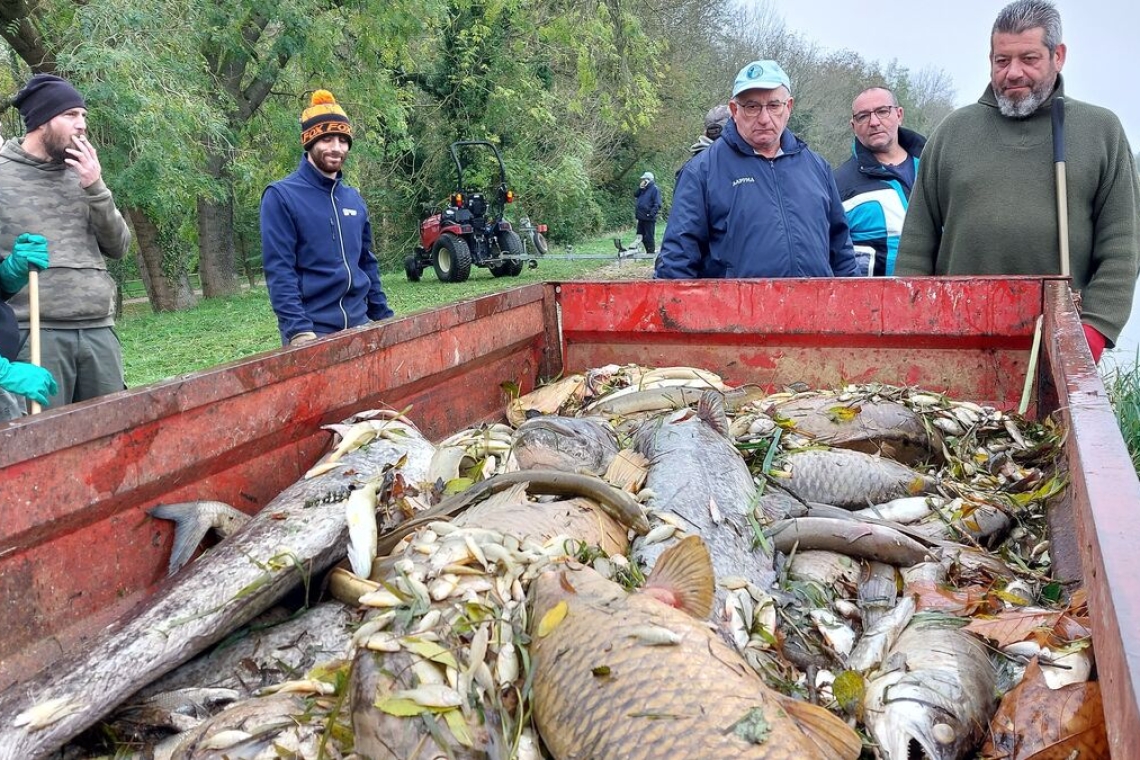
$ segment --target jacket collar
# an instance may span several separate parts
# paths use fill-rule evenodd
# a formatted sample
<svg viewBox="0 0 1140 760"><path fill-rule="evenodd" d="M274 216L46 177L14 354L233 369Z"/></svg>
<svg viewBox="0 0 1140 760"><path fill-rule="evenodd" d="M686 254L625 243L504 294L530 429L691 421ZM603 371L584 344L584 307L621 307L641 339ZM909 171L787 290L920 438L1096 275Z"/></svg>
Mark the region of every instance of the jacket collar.
<svg viewBox="0 0 1140 760"><path fill-rule="evenodd" d="M724 140L738 152L746 156L758 156L752 146L745 141L736 128L734 120L730 118L724 128L720 139ZM786 127L781 136L781 148L785 154L792 154L800 152L806 148L807 144L801 140Z"/></svg>
<svg viewBox="0 0 1140 760"><path fill-rule="evenodd" d="M898 133L899 144L913 159L920 156L926 143L926 137L912 130L900 126ZM853 140L853 152L857 159L860 172L872 174L881 170L881 163L875 155L857 140Z"/></svg>
<svg viewBox="0 0 1140 760"><path fill-rule="evenodd" d="M308 159L307 154L302 153L298 172L303 179L315 186L329 191L339 183L343 176L343 171L337 172L336 179L331 179L316 169Z"/></svg>

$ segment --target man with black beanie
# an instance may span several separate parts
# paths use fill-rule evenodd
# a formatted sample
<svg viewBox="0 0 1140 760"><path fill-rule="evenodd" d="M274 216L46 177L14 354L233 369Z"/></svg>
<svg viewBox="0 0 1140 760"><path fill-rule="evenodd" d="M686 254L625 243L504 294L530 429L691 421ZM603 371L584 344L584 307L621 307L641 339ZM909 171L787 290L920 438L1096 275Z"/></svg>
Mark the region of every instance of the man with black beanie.
<svg viewBox="0 0 1140 760"><path fill-rule="evenodd" d="M23 138L9 138L0 149L0 251L12 250L22 232L51 238L51 263L39 276L42 366L58 381L57 405L83 401L125 388L121 346L113 330L116 284L107 271L106 258L121 259L130 246L130 232L103 179L97 153L87 136L87 109L84 97L65 79L49 74L34 74L13 99L27 130ZM20 362L28 362L29 299L26 287L9 299L21 331Z"/></svg>

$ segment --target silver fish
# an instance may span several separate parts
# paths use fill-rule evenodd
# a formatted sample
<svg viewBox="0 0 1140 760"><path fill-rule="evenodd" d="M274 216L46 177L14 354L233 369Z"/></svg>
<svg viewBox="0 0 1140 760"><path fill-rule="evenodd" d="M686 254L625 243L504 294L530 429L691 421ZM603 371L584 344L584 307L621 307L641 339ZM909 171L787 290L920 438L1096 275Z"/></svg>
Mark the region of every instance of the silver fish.
<svg viewBox="0 0 1140 760"><path fill-rule="evenodd" d="M240 530L168 581L127 615L92 638L84 648L63 657L46 670L0 693L0 760L39 760L109 713L140 688L184 662L257 616L306 578L327 569L345 556L347 529L343 503L322 503L331 486L348 485L343 475L330 475L296 482L268 504ZM435 448L411 426L393 422L402 432L391 439L379 436L369 445L341 457L345 472L366 480L403 461L402 472L407 482L422 483ZM35 703L64 697L75 708L44 726L14 725L15 719Z"/></svg>
<svg viewBox="0 0 1140 760"><path fill-rule="evenodd" d="M611 425L599 419L550 416L542 416L527 420L515 432L512 450L520 469L555 469L573 472L587 472L600 476L604 474L618 451L617 437Z"/></svg>
<svg viewBox="0 0 1140 760"><path fill-rule="evenodd" d="M700 401L698 412L684 411L647 421L640 426L634 436L634 447L651 461L645 486L653 495L648 502L651 512L666 513L681 528L669 539L649 545L641 536L633 541L632 556L649 569L664 551L688 535L699 535L709 548L717 577L742 576L761 589L769 588L775 577L772 555L757 538L748 519L757 502L757 489L745 462L725 433L727 427L717 391L709 391ZM717 590L716 610L724 610L727 596L724 588Z"/></svg>
<svg viewBox="0 0 1140 760"><path fill-rule="evenodd" d="M188 562L196 549L211 529L215 530L222 539L230 536L250 519L248 515L223 502L202 500L196 501L158 505L147 510L150 516L175 522L175 531L171 556L168 567L168 575L172 575Z"/></svg>
<svg viewBox="0 0 1140 760"><path fill-rule="evenodd" d="M918 757L936 760L957 760L971 754L984 734L996 708L995 687L995 670L982 643L971 634L960 629L955 618L934 614L925 614L914 618L892 647L885 660L896 669L882 671L868 682L865 700L865 725L887 760L911 760Z"/></svg>
<svg viewBox="0 0 1140 760"><path fill-rule="evenodd" d="M937 480L892 460L860 452L843 449L807 449L786 454L782 468L789 474L779 480L781 485L802 499L849 509L857 509L903 497L932 492L937 485Z"/></svg>
<svg viewBox="0 0 1140 760"><path fill-rule="evenodd" d="M797 431L812 438L817 443L875 454L880 453L898 461L910 464L925 460L940 449L938 442L932 442L920 415L905 405L886 400L854 399L842 401L831 394L805 397L799 397L777 405L772 414L774 418L790 421Z"/></svg>

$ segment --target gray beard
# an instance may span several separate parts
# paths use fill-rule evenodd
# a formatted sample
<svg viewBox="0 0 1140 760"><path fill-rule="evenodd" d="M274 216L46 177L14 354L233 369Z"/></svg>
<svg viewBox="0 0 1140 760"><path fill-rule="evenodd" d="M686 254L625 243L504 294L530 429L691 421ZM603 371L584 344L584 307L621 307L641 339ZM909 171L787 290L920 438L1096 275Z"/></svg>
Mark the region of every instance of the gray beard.
<svg viewBox="0 0 1140 760"><path fill-rule="evenodd" d="M1000 113L1005 117L1017 119L1023 119L1030 116L1047 100L1053 89L1056 80L1048 85L1032 89L1028 95L1017 102L1006 96L995 93Z"/></svg>

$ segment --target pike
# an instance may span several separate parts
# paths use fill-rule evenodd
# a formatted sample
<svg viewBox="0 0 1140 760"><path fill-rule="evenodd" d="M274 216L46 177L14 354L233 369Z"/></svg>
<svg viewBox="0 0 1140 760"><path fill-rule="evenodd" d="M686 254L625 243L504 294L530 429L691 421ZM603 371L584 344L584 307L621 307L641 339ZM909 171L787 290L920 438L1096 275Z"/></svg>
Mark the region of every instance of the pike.
<svg viewBox="0 0 1140 760"><path fill-rule="evenodd" d="M347 533L344 504L324 502L332 485L348 485L344 478L338 475L298 481L274 498L240 530L174 576L127 615L93 637L85 647L67 654L44 671L0 693L0 760L40 760L107 715L139 689L183 663L260 614L300 582L329 568L345 556ZM406 457L402 473L407 482L419 483L425 478L434 447L411 426L392 421L388 436L378 436L370 445L343 455L344 470L366 481ZM64 705L45 716L34 708L44 703ZM37 721L20 720L31 714Z"/></svg>

